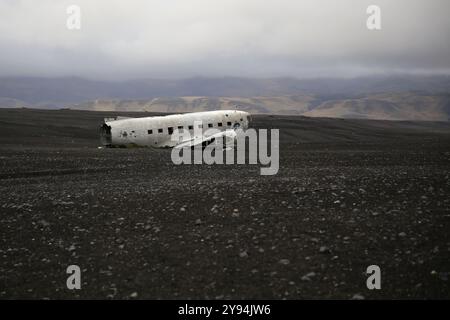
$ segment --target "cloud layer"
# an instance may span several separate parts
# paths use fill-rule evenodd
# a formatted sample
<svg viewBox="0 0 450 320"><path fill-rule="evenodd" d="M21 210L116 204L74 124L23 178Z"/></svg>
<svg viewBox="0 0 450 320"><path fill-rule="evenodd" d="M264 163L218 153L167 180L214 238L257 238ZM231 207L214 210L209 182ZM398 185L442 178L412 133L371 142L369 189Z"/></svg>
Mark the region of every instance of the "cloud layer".
<svg viewBox="0 0 450 320"><path fill-rule="evenodd" d="M307 77L349 77L362 75L400 73L450 74L450 20L447 16L450 8L449 0L344 0L340 1L330 0L161 0L157 1L135 0L97 0L39 0L0 0L0 76L78 76L97 79L170 78L198 76L215 76L276 77L280 76ZM369 31L366 27L366 9L371 3L381 7L382 31ZM66 8L73 3L81 7L81 30L71 31L66 28Z"/></svg>

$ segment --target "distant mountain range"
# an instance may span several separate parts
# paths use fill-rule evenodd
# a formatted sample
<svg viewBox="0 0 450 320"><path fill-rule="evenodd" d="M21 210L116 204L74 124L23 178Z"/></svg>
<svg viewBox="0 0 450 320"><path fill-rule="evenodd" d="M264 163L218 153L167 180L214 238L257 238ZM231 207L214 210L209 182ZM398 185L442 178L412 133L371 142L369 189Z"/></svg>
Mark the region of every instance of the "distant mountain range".
<svg viewBox="0 0 450 320"><path fill-rule="evenodd" d="M96 81L77 78L0 78L0 107L63 108L81 109L85 110L183 112L234 108L236 105L241 109L256 113L292 114L319 117L362 118L396 120L431 120L448 121L450 114L450 76L393 76L349 79L304 79L282 78L268 79L228 78L195 78L176 80L160 80L154 79L123 81Z"/></svg>
<svg viewBox="0 0 450 320"><path fill-rule="evenodd" d="M393 120L419 120L448 121L450 114L450 94L420 94L408 92L400 93L369 94L358 97L341 99L324 99L319 96L311 95L242 98L238 97L194 97L158 98L147 100L97 100L68 106L72 109L103 111L132 111L165 112L171 113L200 111L237 108L252 113L266 113L290 115L301 115L315 117L356 118Z"/></svg>

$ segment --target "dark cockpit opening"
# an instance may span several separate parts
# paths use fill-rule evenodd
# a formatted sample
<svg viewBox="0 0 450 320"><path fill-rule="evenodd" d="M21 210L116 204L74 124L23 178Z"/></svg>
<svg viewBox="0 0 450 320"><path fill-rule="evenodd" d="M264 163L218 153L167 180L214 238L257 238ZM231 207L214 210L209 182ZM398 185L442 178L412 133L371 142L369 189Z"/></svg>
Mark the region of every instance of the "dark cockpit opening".
<svg viewBox="0 0 450 320"><path fill-rule="evenodd" d="M111 126L109 126L105 123L100 127L99 132L100 130L100 140L103 146L111 146L112 142L111 130Z"/></svg>

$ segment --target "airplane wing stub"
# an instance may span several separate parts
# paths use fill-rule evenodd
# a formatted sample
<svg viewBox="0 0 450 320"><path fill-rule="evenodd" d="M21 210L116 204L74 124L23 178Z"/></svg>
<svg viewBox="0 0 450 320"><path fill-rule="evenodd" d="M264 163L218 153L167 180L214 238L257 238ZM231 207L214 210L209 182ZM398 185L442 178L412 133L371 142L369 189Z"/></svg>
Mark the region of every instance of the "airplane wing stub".
<svg viewBox="0 0 450 320"><path fill-rule="evenodd" d="M237 134L234 130L226 130L228 131L223 131L212 135L210 136L203 136L200 138L195 139L195 138L188 141L183 142L175 146L174 148L180 149L181 148L186 148L200 146L205 147L210 144L217 140L219 138L223 138L225 143L229 141L234 141L235 138Z"/></svg>

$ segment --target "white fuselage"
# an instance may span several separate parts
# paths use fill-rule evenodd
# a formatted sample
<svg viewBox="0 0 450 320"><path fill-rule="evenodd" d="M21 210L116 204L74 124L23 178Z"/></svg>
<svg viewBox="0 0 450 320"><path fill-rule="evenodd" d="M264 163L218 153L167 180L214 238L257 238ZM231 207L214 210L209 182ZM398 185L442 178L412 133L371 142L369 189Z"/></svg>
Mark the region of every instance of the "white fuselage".
<svg viewBox="0 0 450 320"><path fill-rule="evenodd" d="M231 130L239 128L243 129L247 129L250 121L250 114L244 111L232 110L221 110L219 111L211 111L150 117L136 118L130 118L108 121L107 119L101 127L101 136L102 144L106 146L132 146L155 147L159 148L164 147L174 147L183 142L182 140L174 140L173 135L176 130L181 131L188 131L192 138L199 139L194 133L199 133L206 136L209 129L213 129L220 131Z"/></svg>

